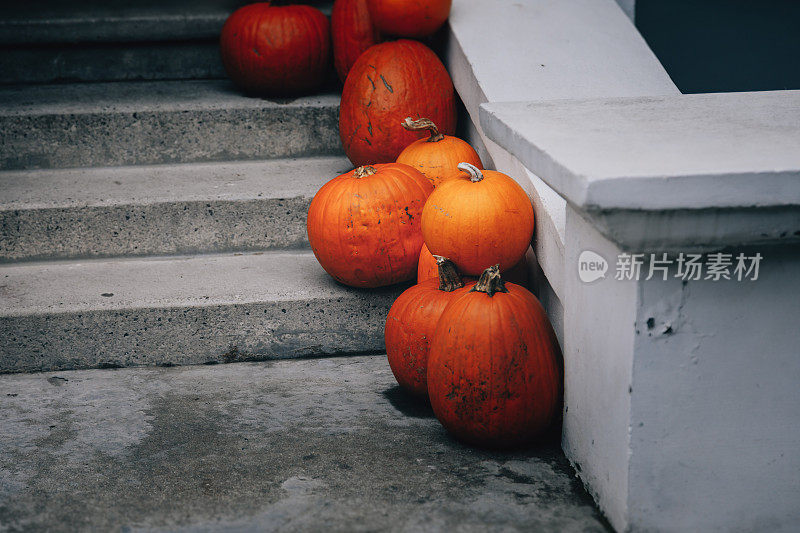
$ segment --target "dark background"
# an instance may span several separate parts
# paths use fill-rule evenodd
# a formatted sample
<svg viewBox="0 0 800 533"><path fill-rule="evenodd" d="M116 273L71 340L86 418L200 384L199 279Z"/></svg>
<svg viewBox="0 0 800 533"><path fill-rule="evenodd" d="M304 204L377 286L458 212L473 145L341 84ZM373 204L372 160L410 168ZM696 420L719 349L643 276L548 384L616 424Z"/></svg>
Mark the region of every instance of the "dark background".
<svg viewBox="0 0 800 533"><path fill-rule="evenodd" d="M689 93L800 89L800 0L638 0L636 4L636 25L681 92Z"/></svg>

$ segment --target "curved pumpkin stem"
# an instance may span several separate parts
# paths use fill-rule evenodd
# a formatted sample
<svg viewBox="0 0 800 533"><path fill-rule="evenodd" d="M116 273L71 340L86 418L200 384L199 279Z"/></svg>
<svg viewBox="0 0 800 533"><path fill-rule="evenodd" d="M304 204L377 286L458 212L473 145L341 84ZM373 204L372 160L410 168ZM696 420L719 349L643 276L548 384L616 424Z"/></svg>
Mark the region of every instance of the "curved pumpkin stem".
<svg viewBox="0 0 800 533"><path fill-rule="evenodd" d="M471 290L470 292L483 292L489 295L490 297L499 292L507 293L508 291L501 277L498 264L488 268L482 273L476 284Z"/></svg>
<svg viewBox="0 0 800 533"><path fill-rule="evenodd" d="M463 281L458 273L454 263L450 260L444 257L436 255L432 255L437 262L439 281L439 290L447 292L451 292L464 286Z"/></svg>
<svg viewBox="0 0 800 533"><path fill-rule="evenodd" d="M368 166L363 166L356 168L354 172L354 176L358 179L372 175L376 173L377 171L375 167L367 165Z"/></svg>
<svg viewBox="0 0 800 533"><path fill-rule="evenodd" d="M404 121L400 123L406 130L413 131L425 130L426 129L430 131L430 136L427 140L427 142L438 142L444 139L444 135L439 132L438 128L434 122L427 118L420 118L416 120L412 119L412 117L406 117Z"/></svg>
<svg viewBox="0 0 800 533"><path fill-rule="evenodd" d="M483 181L484 177L480 169L475 166L471 164L466 162L462 162L457 165L457 168L468 173L470 175L470 179L472 183Z"/></svg>

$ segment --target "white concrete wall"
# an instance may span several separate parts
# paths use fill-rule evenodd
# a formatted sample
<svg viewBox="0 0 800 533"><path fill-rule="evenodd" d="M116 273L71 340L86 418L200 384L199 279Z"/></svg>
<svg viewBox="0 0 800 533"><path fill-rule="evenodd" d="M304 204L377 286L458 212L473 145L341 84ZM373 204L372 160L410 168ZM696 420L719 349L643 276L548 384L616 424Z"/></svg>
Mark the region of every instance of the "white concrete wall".
<svg viewBox="0 0 800 533"><path fill-rule="evenodd" d="M581 282L578 276L578 256L585 250L590 250L609 260L620 252L619 248L604 237L574 209L568 206L566 225L565 311L565 411L562 445L589 491L614 527L621 531L626 530L628 525L629 434L631 407L630 390L633 366L637 304L637 287L635 282L616 282L611 275L588 284Z"/></svg>
<svg viewBox="0 0 800 533"><path fill-rule="evenodd" d="M641 284L635 323L635 356L633 364L628 511L632 530L685 531L797 531L800 526L800 246L745 249L747 256L759 251L763 256L758 281L709 281L652 280Z"/></svg>

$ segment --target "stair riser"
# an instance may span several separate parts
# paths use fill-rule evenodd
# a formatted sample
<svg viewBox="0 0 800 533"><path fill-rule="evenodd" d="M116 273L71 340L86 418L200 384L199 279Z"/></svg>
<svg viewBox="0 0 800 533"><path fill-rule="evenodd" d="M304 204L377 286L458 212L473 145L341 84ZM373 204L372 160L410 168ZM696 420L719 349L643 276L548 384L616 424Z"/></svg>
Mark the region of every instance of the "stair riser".
<svg viewBox="0 0 800 533"><path fill-rule="evenodd" d="M338 110L337 106L295 107L258 109L183 110L179 111L14 115L0 116L0 169L61 168L282 158L340 154L341 148L338 133Z"/></svg>
<svg viewBox="0 0 800 533"><path fill-rule="evenodd" d="M174 202L145 205L38 209L21 211L0 211L0 262L34 260L122 256L179 254L276 249L307 248L306 217L311 198L296 198L235 201Z"/></svg>
<svg viewBox="0 0 800 533"><path fill-rule="evenodd" d="M107 44L92 46L43 46L27 48L0 48L0 84L35 83L45 83L69 81L102 81L208 79L222 78L226 76L220 57L219 49L216 39L205 42L135 44Z"/></svg>
<svg viewBox="0 0 800 533"><path fill-rule="evenodd" d="M160 309L156 308L8 317L0 318L0 372L30 372L120 366L220 363L252 359L291 358L324 355L379 352L384 350L383 330L386 315L397 293L387 292L368 299L342 298L306 301L285 301L232 305Z"/></svg>

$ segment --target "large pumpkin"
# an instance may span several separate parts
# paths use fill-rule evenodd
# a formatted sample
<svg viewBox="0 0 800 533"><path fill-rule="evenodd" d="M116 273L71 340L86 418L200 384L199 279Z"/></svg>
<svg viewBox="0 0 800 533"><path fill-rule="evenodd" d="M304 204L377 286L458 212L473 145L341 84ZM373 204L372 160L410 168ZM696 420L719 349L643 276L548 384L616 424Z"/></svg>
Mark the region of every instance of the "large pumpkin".
<svg viewBox="0 0 800 533"><path fill-rule="evenodd" d="M447 19L451 8L452 0L368 0L369 8L377 27L385 34L405 37L418 38L429 36L439 29Z"/></svg>
<svg viewBox="0 0 800 533"><path fill-rule="evenodd" d="M436 258L430 252L425 244L423 244L420 254L417 272L417 284L427 280L437 278L438 274ZM504 280L528 288L529 282L529 266L526 254L521 261L506 271L501 272Z"/></svg>
<svg viewBox="0 0 800 533"><path fill-rule="evenodd" d="M313 199L308 212L307 229L312 250L322 267L337 281L355 287L378 287L412 279L415 275L422 238L420 228L421 210L433 187L423 175L407 165L393 163L358 168L331 180L320 189Z"/></svg>
<svg viewBox="0 0 800 533"><path fill-rule="evenodd" d="M361 55L351 69L344 84L341 100L339 122L341 140L346 154L356 166L378 163L394 162L405 147L420 137L419 133L405 130L401 124L406 117L427 117L436 123L442 132L453 135L456 123L455 95L452 82L444 66L433 51L421 43L407 39L374 45Z"/></svg>
<svg viewBox="0 0 800 533"><path fill-rule="evenodd" d="M458 295L442 312L430 345L427 376L429 396L435 415L448 431L459 439L475 445L494 448L511 448L529 443L537 438L559 414L562 377L560 348L552 328L539 301L526 289L511 283L504 284L496 266L486 270L471 291Z"/></svg>
<svg viewBox="0 0 800 533"><path fill-rule="evenodd" d="M429 131L430 135L428 139L419 139L413 142L404 149L397 158L397 162L407 164L419 170L436 186L440 181L460 174L461 172L457 167L459 163L464 162L470 163L479 169L483 169L481 159L475 150L467 143L457 137L441 134L434 122L426 118L415 120L411 117L407 117L402 124L405 129L411 131Z"/></svg>
<svg viewBox="0 0 800 533"><path fill-rule="evenodd" d="M331 29L335 68L341 81L345 80L350 69L360 55L370 47L380 42L380 36L371 19L365 0L334 0L331 16Z"/></svg>
<svg viewBox="0 0 800 533"><path fill-rule="evenodd" d="M328 18L317 9L306 5L272 6L268 3L257 3L242 7L229 16L222 29L220 43L223 64L230 78L240 87L249 93L272 95L293 95L306 92L316 88L324 81L330 63L330 33Z"/></svg>
<svg viewBox="0 0 800 533"><path fill-rule="evenodd" d="M534 215L531 202L524 190L510 176L494 171L481 171L472 165L463 163L458 166L465 171L463 175L443 181L431 195L423 210L422 229L425 243L432 254L450 257L463 275L477 276L490 265L498 263L503 271L511 268L522 260L531 242L534 228Z"/></svg>
<svg viewBox="0 0 800 533"><path fill-rule="evenodd" d="M393 304L388 314L385 327L385 341L388 360L392 371L399 384L411 393L423 398L427 398L427 367L428 349L437 322L446 305L457 295L467 291L452 262L444 258L437 256L438 277L413 286L402 293Z"/></svg>

